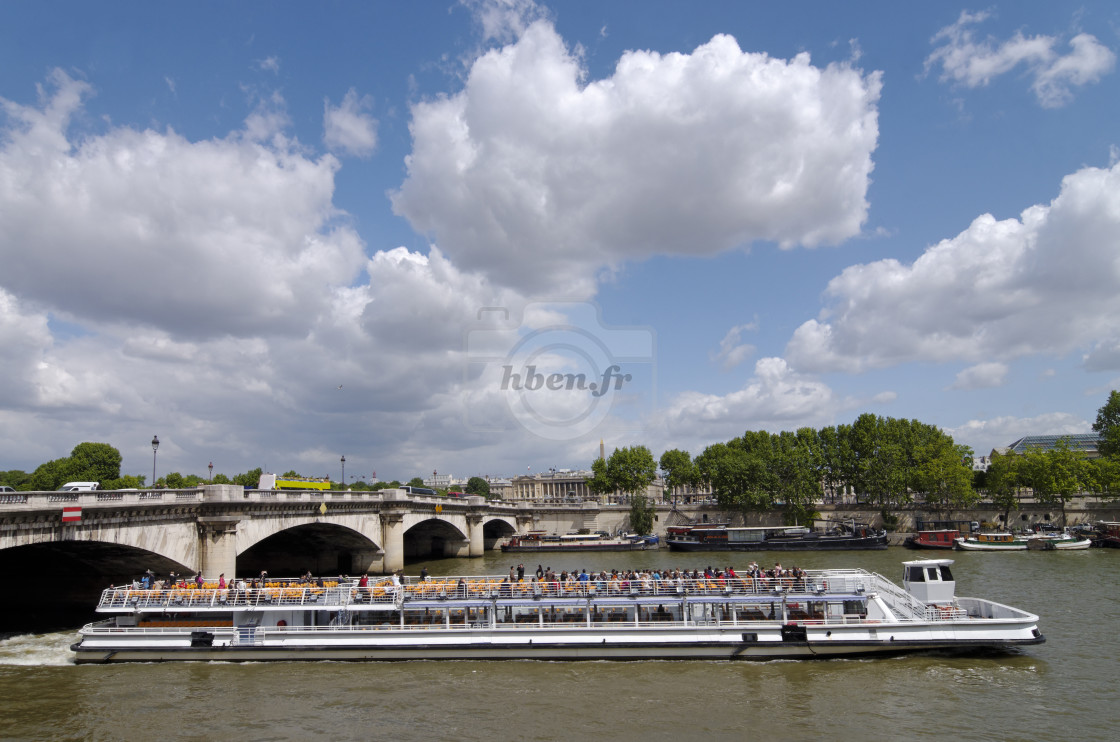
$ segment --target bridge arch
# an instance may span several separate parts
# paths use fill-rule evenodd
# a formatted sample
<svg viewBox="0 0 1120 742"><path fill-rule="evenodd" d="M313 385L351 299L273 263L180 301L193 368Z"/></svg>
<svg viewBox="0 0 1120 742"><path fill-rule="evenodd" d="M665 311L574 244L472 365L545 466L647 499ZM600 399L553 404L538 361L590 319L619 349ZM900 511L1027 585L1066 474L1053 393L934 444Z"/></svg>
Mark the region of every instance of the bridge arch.
<svg viewBox="0 0 1120 742"><path fill-rule="evenodd" d="M257 540L244 549L238 540L237 571L240 576L247 577L255 576L263 570L274 576L295 576L309 571L315 576L352 574L368 570L373 557L379 550L378 544L367 535L348 525L324 521L289 526Z"/></svg>
<svg viewBox="0 0 1120 742"><path fill-rule="evenodd" d="M406 519L403 537L404 556L406 560L434 557L468 556L469 542L466 520L461 516L443 517L433 515L428 517L412 517Z"/></svg>
<svg viewBox="0 0 1120 742"><path fill-rule="evenodd" d="M0 612L0 632L33 630L40 631L73 627L98 618L92 613L103 589L110 584L123 584L140 577L147 570L152 570L158 578L166 578L169 572L189 576L194 574L192 565L141 547L105 541L83 540L67 540L27 544L0 549L0 573L20 582L19 605Z"/></svg>
<svg viewBox="0 0 1120 742"><path fill-rule="evenodd" d="M516 519L512 517L492 517L484 520L483 527L484 549L489 550L496 548L499 542L512 536L517 534Z"/></svg>

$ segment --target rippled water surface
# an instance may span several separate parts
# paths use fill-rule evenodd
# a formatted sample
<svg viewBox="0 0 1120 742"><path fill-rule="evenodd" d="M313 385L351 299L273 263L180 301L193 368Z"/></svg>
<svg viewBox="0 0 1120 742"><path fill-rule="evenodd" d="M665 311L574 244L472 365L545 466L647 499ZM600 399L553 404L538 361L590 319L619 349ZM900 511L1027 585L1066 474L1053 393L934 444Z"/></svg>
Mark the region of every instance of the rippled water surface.
<svg viewBox="0 0 1120 742"><path fill-rule="evenodd" d="M959 594L986 597L1037 613L1048 643L1009 654L974 657L913 656L892 659L759 662L480 662L177 664L74 666L69 654L74 633L15 636L0 642L0 739L227 740L234 742L307 739L494 740L828 739L865 741L882 739L1039 740L1068 737L1114 739L1120 694L1114 679L1120 627L1119 549L1063 553L953 553ZM553 556L551 566L558 569L659 565L700 566L729 558L740 568L750 559L740 555L681 555L665 552ZM899 581L900 561L920 555L894 548L884 552L755 556L809 567L863 567ZM444 560L426 563L432 574L507 573L512 555L492 554L476 560Z"/></svg>

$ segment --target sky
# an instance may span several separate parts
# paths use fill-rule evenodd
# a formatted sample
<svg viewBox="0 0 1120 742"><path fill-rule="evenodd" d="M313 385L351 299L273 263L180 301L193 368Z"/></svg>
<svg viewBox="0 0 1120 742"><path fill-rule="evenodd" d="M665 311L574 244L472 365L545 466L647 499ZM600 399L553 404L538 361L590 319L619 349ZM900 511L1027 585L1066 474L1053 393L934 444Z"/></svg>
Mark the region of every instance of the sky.
<svg viewBox="0 0 1120 742"><path fill-rule="evenodd" d="M698 453L749 430L779 431L850 423L863 413L934 423L979 455L1029 434L1085 433L1120 378L1120 8L1109 2L893 3L448 0L438 2L2 3L0 19L0 469L32 469L85 441L108 442L122 451L122 472L151 476L151 437L158 434L157 474L265 471L336 477L390 480L440 474L493 477L588 467L600 450L639 445Z"/></svg>

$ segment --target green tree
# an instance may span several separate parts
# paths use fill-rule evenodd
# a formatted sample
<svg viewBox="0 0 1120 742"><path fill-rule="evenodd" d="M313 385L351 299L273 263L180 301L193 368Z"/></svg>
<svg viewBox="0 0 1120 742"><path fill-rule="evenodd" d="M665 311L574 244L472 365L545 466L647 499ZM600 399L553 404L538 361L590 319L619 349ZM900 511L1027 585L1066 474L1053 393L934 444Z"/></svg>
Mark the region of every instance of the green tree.
<svg viewBox="0 0 1120 742"><path fill-rule="evenodd" d="M664 451L659 461L659 467L662 472L666 491L671 494L676 488L693 486L696 482L697 471L689 453L678 449Z"/></svg>
<svg viewBox="0 0 1120 742"><path fill-rule="evenodd" d="M586 484L590 492L600 498L607 496L616 490L607 473L607 463L605 459L597 458L592 461L592 477L586 480Z"/></svg>
<svg viewBox="0 0 1120 742"><path fill-rule="evenodd" d="M774 438L772 468L774 472L774 500L783 504L785 521L789 524L810 526L818 514L814 504L823 497L821 466L821 449L817 432L808 427L799 429L795 434L784 430Z"/></svg>
<svg viewBox="0 0 1120 742"><path fill-rule="evenodd" d="M30 489L34 491L51 491L56 490L63 484L69 481L69 458L61 458L42 463L31 475L29 481Z"/></svg>
<svg viewBox="0 0 1120 742"><path fill-rule="evenodd" d="M31 475L21 470L12 470L4 472L0 472L0 485L5 485L10 486L16 489L23 489L30 486Z"/></svg>
<svg viewBox="0 0 1120 742"><path fill-rule="evenodd" d="M655 511L653 504L647 500L646 496L641 494L637 494L632 497L630 512L630 525L632 530L636 533L643 536L650 534L653 530L654 517Z"/></svg>
<svg viewBox="0 0 1120 742"><path fill-rule="evenodd" d="M68 474L74 481L93 481L102 482L120 478L121 454L116 448L106 443L83 442L74 447L70 455L68 469Z"/></svg>
<svg viewBox="0 0 1120 742"><path fill-rule="evenodd" d="M258 486L262 472L262 469L259 467L244 473L236 475L232 478L232 484L242 486L248 489L254 489Z"/></svg>
<svg viewBox="0 0 1120 742"><path fill-rule="evenodd" d="M972 467L963 463L965 459L971 460L971 454L967 447L950 445L930 452L918 465L917 474L919 488L925 494L926 502L943 511L967 508L975 504L979 498L972 486Z"/></svg>
<svg viewBox="0 0 1120 742"><path fill-rule="evenodd" d="M1093 491L1098 492L1103 497L1114 499L1120 496L1120 457L1102 457L1088 461L1092 474Z"/></svg>
<svg viewBox="0 0 1120 742"><path fill-rule="evenodd" d="M767 463L756 450L747 451L740 438L727 443L717 443L709 446L695 459L699 477L710 486L721 507L756 510L769 508L772 504L768 493L760 485L767 477Z"/></svg>
<svg viewBox="0 0 1120 742"><path fill-rule="evenodd" d="M817 438L819 449L818 467L821 477L822 486L835 493L852 484L854 473L854 460L850 446L850 424L820 429Z"/></svg>
<svg viewBox="0 0 1120 742"><path fill-rule="evenodd" d="M607 476L617 490L630 495L642 494L655 479L657 466L649 449L641 445L616 449L607 460Z"/></svg>
<svg viewBox="0 0 1120 742"><path fill-rule="evenodd" d="M1010 511L1017 508L1019 504L1020 472L1019 462L1020 457L1013 453L1001 454L997 452L992 454L986 478L987 489L989 498L993 504L1003 512L1003 523L1009 523Z"/></svg>
<svg viewBox="0 0 1120 742"><path fill-rule="evenodd" d="M1084 482L1088 480L1090 472L1082 452L1071 449L1066 439L1061 439L1048 452L1036 447L1029 448L1023 455L1022 469L1024 483L1032 488L1036 500L1043 503L1061 505L1063 526L1065 522L1065 506L1075 493L1082 491Z"/></svg>
<svg viewBox="0 0 1120 742"><path fill-rule="evenodd" d="M477 476L473 476L468 479L464 490L468 494L483 496L489 498L490 494L490 489L489 482L484 478Z"/></svg>
<svg viewBox="0 0 1120 742"><path fill-rule="evenodd" d="M188 486L184 477L180 472L168 472L165 476L160 478L157 481L157 485L161 485L173 489L182 489Z"/></svg>
<svg viewBox="0 0 1120 742"><path fill-rule="evenodd" d="M103 488L111 490L122 489L139 489L145 487L145 476L141 475L124 475L114 480L106 480L101 483Z"/></svg>
<svg viewBox="0 0 1120 742"><path fill-rule="evenodd" d="M426 487L422 478L417 476L408 481L408 486L417 487Z"/></svg>
<svg viewBox="0 0 1120 742"><path fill-rule="evenodd" d="M1109 458L1120 456L1120 391L1112 390L1107 401L1098 411L1097 417L1092 427L1099 437L1098 449L1101 455Z"/></svg>

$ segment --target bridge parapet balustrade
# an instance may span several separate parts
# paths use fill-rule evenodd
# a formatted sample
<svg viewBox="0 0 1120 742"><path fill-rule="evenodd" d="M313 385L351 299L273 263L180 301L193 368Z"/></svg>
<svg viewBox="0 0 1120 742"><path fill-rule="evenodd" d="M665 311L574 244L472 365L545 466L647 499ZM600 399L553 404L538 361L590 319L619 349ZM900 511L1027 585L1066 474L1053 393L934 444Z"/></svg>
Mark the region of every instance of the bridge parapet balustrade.
<svg viewBox="0 0 1120 742"><path fill-rule="evenodd" d="M0 511L52 510L67 506L84 506L135 504L157 505L163 503L202 502L204 490L193 488L176 490L103 490L87 492L59 492L58 491L7 493L0 498Z"/></svg>

